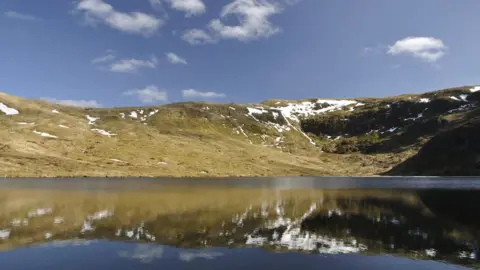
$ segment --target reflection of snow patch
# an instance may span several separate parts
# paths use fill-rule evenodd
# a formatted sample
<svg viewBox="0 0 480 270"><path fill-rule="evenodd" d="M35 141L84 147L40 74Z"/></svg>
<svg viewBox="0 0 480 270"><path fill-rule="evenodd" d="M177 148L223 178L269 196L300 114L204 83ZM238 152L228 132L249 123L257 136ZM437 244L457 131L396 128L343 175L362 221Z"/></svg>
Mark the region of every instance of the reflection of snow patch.
<svg viewBox="0 0 480 270"><path fill-rule="evenodd" d="M99 211L94 213L93 216L91 216L87 217L91 220L99 220L104 219L110 217L114 214L114 212L110 210L102 210L104 211Z"/></svg>
<svg viewBox="0 0 480 270"><path fill-rule="evenodd" d="M436 250L434 249L429 249L425 250L426 255L430 257L435 257L436 253Z"/></svg>
<svg viewBox="0 0 480 270"><path fill-rule="evenodd" d="M52 237L52 233L48 232L47 233L46 232L44 236L45 238L46 239L50 239Z"/></svg>
<svg viewBox="0 0 480 270"><path fill-rule="evenodd" d="M91 221L84 221L84 223L83 224L80 232L83 233L89 231L93 231L94 229L91 223L89 222Z"/></svg>
<svg viewBox="0 0 480 270"><path fill-rule="evenodd" d="M5 240L9 238L11 233L11 230L9 229L3 229L5 230L0 230L0 240Z"/></svg>
<svg viewBox="0 0 480 270"><path fill-rule="evenodd" d="M53 212L53 209L51 208L41 208L28 212L28 217L36 217L45 215L49 214Z"/></svg>

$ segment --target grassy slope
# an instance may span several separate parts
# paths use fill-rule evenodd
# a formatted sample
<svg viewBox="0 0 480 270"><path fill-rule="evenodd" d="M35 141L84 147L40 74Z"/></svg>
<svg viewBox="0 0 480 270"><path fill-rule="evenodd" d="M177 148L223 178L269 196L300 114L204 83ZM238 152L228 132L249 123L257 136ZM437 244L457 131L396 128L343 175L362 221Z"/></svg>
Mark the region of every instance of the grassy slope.
<svg viewBox="0 0 480 270"><path fill-rule="evenodd" d="M355 174L357 169L346 169L336 159L322 153L296 134L289 136L285 144L293 145L295 149L282 149L260 146L261 137L247 131L253 144L243 135L232 132L232 126L240 125L256 127L254 121L241 117L243 113L237 112L238 121L227 121L216 114L214 110L225 114L229 111L226 105L180 104L159 107L158 113L148 118L146 126L139 120L121 118L120 112L129 113L133 108L97 109L84 109L50 104L40 101L22 99L4 94L0 94L0 101L8 106L19 110L21 114L10 116L0 115L0 147L2 151L0 157L0 175L12 176L207 176L328 175ZM119 135L108 137L91 131L92 127L112 132ZM44 132L57 136L57 140L36 135L33 130ZM86 114L101 118L93 125L89 125ZM18 125L19 122L35 123L32 125ZM115 162L110 159L118 159L125 162ZM273 136L275 132L271 130L266 131ZM57 109L60 113L52 113L53 109ZM62 124L70 128L58 127ZM167 165L157 164L165 161ZM209 105L209 110L202 109ZM239 112L241 107L237 105Z"/></svg>
<svg viewBox="0 0 480 270"><path fill-rule="evenodd" d="M451 95L468 94L468 87L427 93L422 95L406 95L381 99L357 99L367 105L349 109L353 106L317 117L310 117L293 124L298 130L280 132L264 122L286 125L284 119L273 119L271 114L256 115L260 122L248 116L246 106L237 104L182 103L156 107L96 109L87 109L51 104L41 101L24 99L0 93L0 102L19 111L19 115L7 116L0 112L0 176L173 176L177 177L210 176L361 175L375 175L388 171L416 153L427 140L436 134L438 128L424 132L420 127L427 126L441 118L465 120L464 114L446 114L441 110L435 113L425 114L424 118L404 123L400 132L377 135L359 133L343 137L339 140L326 139L325 135L336 135L379 126L386 129L392 122L391 111L384 108L388 104L399 103L395 112L397 118L416 115L416 110L427 108L431 111L438 107L444 110L453 106L459 106L447 98ZM144 121L127 117L133 111L143 110ZM437 101L419 108L418 98L428 98ZM314 147L299 131L301 126L318 145ZM289 101L265 101L262 105L278 106L285 105ZM111 137L105 136L91 130L95 128L118 134ZM35 130L55 135L56 139L42 137L31 131ZM347 117L351 123L338 130L337 124ZM100 118L93 124L89 124L86 115ZM35 123L19 126L19 122ZM159 111L151 116L146 116L154 110ZM126 114L125 120L121 116L121 112ZM52 113L53 108L60 113Z"/></svg>

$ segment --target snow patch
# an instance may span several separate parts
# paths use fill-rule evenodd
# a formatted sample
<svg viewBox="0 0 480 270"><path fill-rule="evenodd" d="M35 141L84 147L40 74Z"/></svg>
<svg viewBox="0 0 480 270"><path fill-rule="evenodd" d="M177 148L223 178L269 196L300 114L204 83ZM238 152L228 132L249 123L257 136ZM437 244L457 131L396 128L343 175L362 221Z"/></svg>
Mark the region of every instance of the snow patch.
<svg viewBox="0 0 480 270"><path fill-rule="evenodd" d="M109 136L107 137L115 136L117 135L101 129L92 129L90 130L95 131L102 135Z"/></svg>
<svg viewBox="0 0 480 270"><path fill-rule="evenodd" d="M96 120L100 119L101 118L94 117L87 115L86 116L87 120L89 121L88 124L90 125L94 125Z"/></svg>
<svg viewBox="0 0 480 270"><path fill-rule="evenodd" d="M470 92L475 92L480 91L480 86L476 86L472 88L471 87Z"/></svg>
<svg viewBox="0 0 480 270"><path fill-rule="evenodd" d="M62 217L55 217L54 220L54 224L59 224L64 222L64 218Z"/></svg>
<svg viewBox="0 0 480 270"><path fill-rule="evenodd" d="M159 162L156 164L161 165L168 165L168 163L166 162Z"/></svg>
<svg viewBox="0 0 480 270"><path fill-rule="evenodd" d="M18 125L33 125L36 123L30 122L17 122Z"/></svg>
<svg viewBox="0 0 480 270"><path fill-rule="evenodd" d="M358 101L348 100L322 100L318 99L315 103L306 101L301 103L290 103L286 106L282 107L278 107L272 108L280 111L284 117L288 118L297 122L299 122L299 116L306 117L324 113L332 111L339 110L343 107L354 104L358 104ZM324 104L328 105L327 107L315 110L315 107L319 104Z"/></svg>
<svg viewBox="0 0 480 270"><path fill-rule="evenodd" d="M61 113L57 110L55 109L51 111L53 112L51 113L55 113L57 114Z"/></svg>
<svg viewBox="0 0 480 270"><path fill-rule="evenodd" d="M120 113L121 118L124 119L125 119L125 113Z"/></svg>
<svg viewBox="0 0 480 270"><path fill-rule="evenodd" d="M460 99L456 98L458 97L450 96L450 99L458 101L460 101Z"/></svg>
<svg viewBox="0 0 480 270"><path fill-rule="evenodd" d="M158 114L158 111L160 110L156 109L152 111L147 115L151 116L155 115L157 112Z"/></svg>
<svg viewBox="0 0 480 270"><path fill-rule="evenodd" d="M28 212L27 216L30 217L36 217L45 215L49 214L53 212L53 209L51 208L41 208Z"/></svg>
<svg viewBox="0 0 480 270"><path fill-rule="evenodd" d="M2 103L0 103L0 112L1 110L4 114L9 115L17 115L19 114L18 110L17 110L13 108L11 108Z"/></svg>
<svg viewBox="0 0 480 270"><path fill-rule="evenodd" d="M405 117L404 121L410 121L410 120L414 121L419 119L423 117L423 113L419 113L416 117L406 118Z"/></svg>
<svg viewBox="0 0 480 270"><path fill-rule="evenodd" d="M228 108L235 111L236 109L234 107L230 107Z"/></svg>
<svg viewBox="0 0 480 270"><path fill-rule="evenodd" d="M43 137L54 138L58 138L57 136L49 134L44 132L40 132L36 130L34 130L33 133L37 134Z"/></svg>
<svg viewBox="0 0 480 270"><path fill-rule="evenodd" d="M114 162L125 163L124 161L117 159L109 159Z"/></svg>
<svg viewBox="0 0 480 270"><path fill-rule="evenodd" d="M136 119L138 118L138 116L137 112L133 111L131 112L130 113L129 117Z"/></svg>
<svg viewBox="0 0 480 270"><path fill-rule="evenodd" d="M57 126L60 126L58 127L65 128L70 128L68 126L62 125L61 124Z"/></svg>
<svg viewBox="0 0 480 270"><path fill-rule="evenodd" d="M431 100L427 98L422 98L417 102L422 103L429 103Z"/></svg>
<svg viewBox="0 0 480 270"><path fill-rule="evenodd" d="M248 113L249 115L256 114L260 114L267 113L270 111L263 109L265 108L260 107L254 108L247 107Z"/></svg>
<svg viewBox="0 0 480 270"><path fill-rule="evenodd" d="M467 98L468 96L464 94L460 95L459 96L462 101L467 101Z"/></svg>
<svg viewBox="0 0 480 270"><path fill-rule="evenodd" d="M50 239L52 237L52 233L48 232L47 233L46 232L44 236L45 238L46 239Z"/></svg>

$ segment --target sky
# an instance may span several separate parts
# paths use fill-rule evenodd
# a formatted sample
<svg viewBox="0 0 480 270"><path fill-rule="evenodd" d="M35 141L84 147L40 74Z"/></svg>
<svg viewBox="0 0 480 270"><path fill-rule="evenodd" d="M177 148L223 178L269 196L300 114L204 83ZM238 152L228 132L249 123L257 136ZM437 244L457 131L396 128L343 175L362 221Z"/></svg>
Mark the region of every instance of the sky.
<svg viewBox="0 0 480 270"><path fill-rule="evenodd" d="M44 0L1 0L0 8L0 92L30 98L39 98L59 103L98 107L153 105L177 102L202 100L218 102L255 103L270 99L382 97L408 93L418 93L452 87L480 84L480 0L453 1L449 0L217 0Z"/></svg>

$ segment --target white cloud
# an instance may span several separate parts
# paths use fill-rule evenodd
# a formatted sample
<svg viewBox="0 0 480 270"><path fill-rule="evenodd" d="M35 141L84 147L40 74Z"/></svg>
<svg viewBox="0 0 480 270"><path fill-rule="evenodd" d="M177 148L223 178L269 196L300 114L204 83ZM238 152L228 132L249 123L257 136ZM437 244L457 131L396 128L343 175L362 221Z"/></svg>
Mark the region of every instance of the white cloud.
<svg viewBox="0 0 480 270"><path fill-rule="evenodd" d="M93 23L102 22L115 29L125 32L135 34L140 34L145 36L149 36L156 32L163 24L163 20L152 15L139 12L132 12L128 13L117 11L110 4L106 3L102 0L81 0L76 4L75 11L83 13L87 22L91 24Z"/></svg>
<svg viewBox="0 0 480 270"><path fill-rule="evenodd" d="M396 41L391 47L390 45L387 53L391 55L408 54L426 61L430 62L434 62L442 58L446 53L447 47L442 40L436 38L430 37L409 37Z"/></svg>
<svg viewBox="0 0 480 270"><path fill-rule="evenodd" d="M220 14L221 18L225 18L231 15L235 15L238 19L240 24L235 26L230 26L226 25L219 19L212 20L209 24L210 29L222 38L229 39L237 39L241 41L247 41L260 38L267 38L279 32L279 28L275 26L269 21L269 17L282 11L282 8L277 4L273 2L265 0L236 0L231 3L224 6Z"/></svg>
<svg viewBox="0 0 480 270"><path fill-rule="evenodd" d="M110 65L110 71L115 72L120 72L127 73L136 72L138 69L143 68L156 68L157 62L157 58L154 56L149 60L128 59L120 60Z"/></svg>
<svg viewBox="0 0 480 270"><path fill-rule="evenodd" d="M183 58L175 54L175 53L170 52L165 54L169 62L173 64L187 64L187 61Z"/></svg>
<svg viewBox="0 0 480 270"><path fill-rule="evenodd" d="M204 92L198 91L194 89L185 89L187 90L183 90L182 93L183 98L200 98L207 99L222 98L226 97L226 95L222 93L210 92Z"/></svg>
<svg viewBox="0 0 480 270"><path fill-rule="evenodd" d="M92 108L103 107L101 103L100 105L97 101L93 100L58 100L60 99L46 97L42 97L41 99L49 102L58 104L74 106L81 107L88 107Z"/></svg>
<svg viewBox="0 0 480 270"><path fill-rule="evenodd" d="M133 95L137 97L140 101L144 103L163 102L167 102L168 98L167 92L162 90L159 90L155 85L151 85L141 89L134 89L123 93L123 95L129 95L127 96Z"/></svg>
<svg viewBox="0 0 480 270"><path fill-rule="evenodd" d="M167 0L165 1L169 2L172 8L178 10L186 12L186 16L188 17L192 15L197 15L205 13L206 9L206 7L202 0Z"/></svg>
<svg viewBox="0 0 480 270"><path fill-rule="evenodd" d="M267 38L281 31L280 28L274 25L269 21L270 17L283 11L282 4L292 5L297 3L301 0L279 0L275 1L269 0L236 0L224 6L220 14L220 18L211 20L205 30L199 29L192 29L185 31L182 38L186 41L193 45L212 43L216 43L220 39L235 39L246 42L252 40L263 38ZM238 19L238 24L233 26L224 24L224 20L230 20L230 16Z"/></svg>
<svg viewBox="0 0 480 270"><path fill-rule="evenodd" d="M23 20L28 21L36 21L40 20L39 18L31 15L21 13L14 11L8 11L4 13L4 16L8 18L15 19Z"/></svg>
<svg viewBox="0 0 480 270"><path fill-rule="evenodd" d="M204 30L200 29L189 29L191 30L186 30L183 34L182 39L183 39L192 45L197 45L211 43L215 43L218 41L217 40Z"/></svg>

